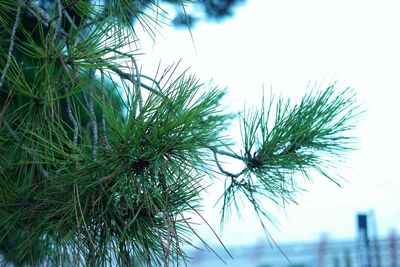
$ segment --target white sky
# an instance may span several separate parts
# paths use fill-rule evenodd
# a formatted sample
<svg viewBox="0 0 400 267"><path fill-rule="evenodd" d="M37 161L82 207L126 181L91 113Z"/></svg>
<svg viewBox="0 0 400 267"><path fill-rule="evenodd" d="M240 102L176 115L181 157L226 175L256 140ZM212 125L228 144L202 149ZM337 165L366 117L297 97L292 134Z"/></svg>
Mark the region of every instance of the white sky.
<svg viewBox="0 0 400 267"><path fill-rule="evenodd" d="M230 89L226 102L232 110L241 111L246 98L246 105L259 104L263 84L268 90L271 86L274 93L290 96L295 99L305 94L308 82L316 82L323 86L337 80L342 88L353 87L367 112L355 133L360 139L360 150L351 154L344 167L338 170L347 180L340 188L318 176L314 177L314 183L306 185L307 191L297 198L299 205L290 205L285 211L270 207L279 222L279 231L272 227L270 231L276 241L280 242L318 239L323 231L333 238L354 238L356 229L355 217L357 212L375 210L379 235L387 235L391 229L400 229L400 176L398 166L400 162L399 124L400 56L400 2L387 0L247 0L246 4L237 9L235 16L221 24L200 22L193 30L195 49L189 31L164 27L156 41L139 60L145 74L152 74L160 59L165 66L182 59L182 67L191 67L191 71L206 82L212 79L214 84ZM254 242L264 236L250 206L243 209L243 221L233 216L222 232L222 240L228 245ZM208 193L204 216L215 229L219 230L219 209L212 209L211 205L222 193L222 185L217 183ZM212 243L216 241L207 230L201 229L202 236ZM149 43L142 39L142 47L147 48Z"/></svg>

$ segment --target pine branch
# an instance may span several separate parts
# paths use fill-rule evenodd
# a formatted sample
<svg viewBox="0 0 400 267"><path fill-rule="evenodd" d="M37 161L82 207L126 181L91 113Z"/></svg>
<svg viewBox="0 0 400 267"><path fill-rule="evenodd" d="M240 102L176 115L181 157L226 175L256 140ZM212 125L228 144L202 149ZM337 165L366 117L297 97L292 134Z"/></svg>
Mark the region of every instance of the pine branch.
<svg viewBox="0 0 400 267"><path fill-rule="evenodd" d="M280 200L284 202L295 202L293 195L299 190L293 178L295 173L300 173L308 177L309 170L315 170L338 185L337 179L330 174L326 170L336 157L343 158L343 153L351 149L352 137L346 135L355 125L354 120L361 114L355 104L354 95L350 89L335 95L333 85L324 91L308 93L303 98L300 104L291 106L289 101L279 100L276 105L274 126L269 130L269 122L273 113L271 110L272 102L268 106L267 110L245 114L242 121L242 136L245 154L242 160L246 167L241 173L233 174L223 169L216 156L217 151L213 151L216 164L221 172L232 179L233 186L228 187L224 194L224 210L231 205L235 195L239 191L243 193L256 210L268 217L267 213L261 212L261 205L254 195L255 194L265 197L278 204ZM237 181L239 174L249 175L244 179Z"/></svg>
<svg viewBox="0 0 400 267"><path fill-rule="evenodd" d="M135 71L136 73L135 78L130 77L131 75L120 70L116 67L112 65L108 65L109 68L116 73L123 79L129 80L134 85L139 84L143 88L153 93L165 98L165 97L161 92L161 90L157 91L152 88L153 87L148 86L140 81L140 77L141 75L138 69L135 59L131 56L132 63L135 67ZM65 36L69 36L62 28L58 26L57 22L54 22L46 12L40 7L35 3L30 1L28 4L31 11L33 10L35 14L39 14L41 20L45 26L49 27L49 25L54 24L57 32L61 32ZM72 27L77 30L79 29L70 17L69 15L66 15L67 20L71 23ZM143 101L141 95L139 98L139 105L143 107ZM117 53L122 53L126 55L126 53L120 52L116 50L110 50ZM157 87L160 89L158 83L156 83ZM85 38L78 33L81 38ZM62 7L60 3L60 9L61 11ZM103 61L102 58L98 60ZM61 17L60 13L58 16ZM139 95L141 93L138 91ZM144 77L148 78L147 76ZM68 62L63 62L66 63Z"/></svg>
<svg viewBox="0 0 400 267"><path fill-rule="evenodd" d="M275 224L263 202L269 200L279 206L295 201L295 195L298 190L295 173L302 173L309 179L309 171L316 171L335 182L329 171L333 161L352 149L353 139L347 132L353 128L358 109L354 95L346 90L338 93L331 87L324 91L307 93L297 105L281 99L266 106L263 100L260 110L241 113L242 150L237 155L224 134L231 115L224 112L221 102L224 92L214 88L203 90L203 84L194 76L176 72L178 64L174 64L152 77L142 74L138 64L138 57L131 52L121 52L124 46L133 42L131 36L136 36L132 27L125 27L132 14L136 14L135 3L126 7L126 1L56 1L18 1L19 5L3 3L7 13L17 11L14 22L12 16L1 21L5 33L11 33L8 51L1 54L4 67L0 80L0 89L3 95L0 117L0 151L3 155L0 161L0 255L5 244L9 244L9 237L22 236L24 240L16 242L12 263L16 265L84 265L105 266L115 260L120 265L130 265L132 257L153 266L174 265L186 260L185 245L193 245L191 236L196 235L210 251L214 251L196 231L194 224L185 217L187 212L196 214L205 221L199 211L204 176L225 175L226 182L221 219L225 218L228 207L237 206L238 196L244 196L251 203L263 229L267 229L267 222ZM244 165L238 172L229 171L229 165L221 161L227 158ZM102 74L98 85L95 75L97 69ZM119 66L117 60L131 63L127 66ZM157 1L149 1L149 7L157 6ZM37 247L41 249L38 255L31 254ZM25 63L14 67L14 61ZM24 25L29 21L39 25ZM114 74L120 77L113 81ZM105 9L110 16L103 15ZM115 38L109 38L111 31Z"/></svg>
<svg viewBox="0 0 400 267"><path fill-rule="evenodd" d="M1 91L6 75L11 63L14 46L15 38L16 33L18 25L20 21L21 9L21 7L25 4L26 0L19 0L16 15L15 21L13 27L11 31L10 42L6 64L2 72L2 74L0 80L0 91Z"/></svg>

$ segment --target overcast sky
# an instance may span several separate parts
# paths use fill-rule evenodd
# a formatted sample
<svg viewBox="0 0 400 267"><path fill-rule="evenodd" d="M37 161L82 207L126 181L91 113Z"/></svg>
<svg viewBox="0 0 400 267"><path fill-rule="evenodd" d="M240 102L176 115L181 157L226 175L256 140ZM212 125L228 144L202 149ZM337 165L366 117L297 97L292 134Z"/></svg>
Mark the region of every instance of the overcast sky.
<svg viewBox="0 0 400 267"><path fill-rule="evenodd" d="M340 88L353 87L366 112L355 133L360 139L359 150L351 154L339 171L346 179L342 189L316 175L313 182L306 185L307 191L297 198L299 205L290 205L284 210L271 206L271 212L277 217L279 230L271 226L270 232L277 242L305 240L317 240L324 231L332 238L354 238L356 229L355 217L357 212L375 210L379 235L387 235L391 229L400 229L400 177L399 170L400 160L399 127L400 51L400 4L398 0L382 0L378 1L364 0L247 0L246 4L237 9L234 17L219 24L201 22L192 30L193 40L187 30L178 30L166 27L160 30L161 34L140 59L144 72L152 74L160 59L164 65L182 60L181 66L188 68L205 82L213 80L213 84L229 88L229 94L225 102L231 110L242 111L244 105L258 105L263 86L279 94L297 99L306 92L309 82L319 84L322 88L337 80ZM243 208L243 220L233 216L222 232L222 239L227 244L251 243L263 237L262 231L250 207ZM219 209L212 209L212 204L220 195L223 189L221 183L216 183L207 196L205 216L213 227L219 230ZM142 46L147 49L149 45L143 36ZM217 241L208 234L210 243ZM204 235L210 232L202 228ZM239 132L231 134L239 136Z"/></svg>

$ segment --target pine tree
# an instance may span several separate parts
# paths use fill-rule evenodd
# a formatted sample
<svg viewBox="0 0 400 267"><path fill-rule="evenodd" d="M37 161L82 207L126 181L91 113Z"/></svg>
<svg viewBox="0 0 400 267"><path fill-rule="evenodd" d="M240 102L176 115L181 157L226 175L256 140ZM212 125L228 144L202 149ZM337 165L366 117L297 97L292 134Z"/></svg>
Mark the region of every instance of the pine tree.
<svg viewBox="0 0 400 267"><path fill-rule="evenodd" d="M286 99L262 99L260 109L233 114L226 114L221 102L226 91L204 86L195 76L186 72L178 73L175 64L152 76L141 73L137 60L141 51L122 51L122 47L137 45L138 39L132 17L152 34L150 24L157 23L156 15L160 12L158 1L145 1L147 10L156 12L145 12L140 1L121 0L107 1L71 0L40 1L26 0L0 0L0 247L1 259L16 266L32 265L81 266L134 266L136 261L143 265L173 265L189 260L183 248L194 244L192 239L198 235L190 214L201 215L201 193L205 188L205 182L221 175L225 177L225 191L221 199L223 203L221 223L230 208L235 206L237 195L246 196L265 230L270 215L262 204L266 199L277 203L294 202L298 187L294 175L300 173L311 179L310 175L316 171L339 185L340 179L332 171L332 165L353 149L355 140L350 131L361 111L352 89L337 90L335 83L324 90L310 90L297 105ZM242 150L234 152L232 143L225 130L234 118L241 121ZM222 156L243 163L243 170L235 174L220 162Z"/></svg>

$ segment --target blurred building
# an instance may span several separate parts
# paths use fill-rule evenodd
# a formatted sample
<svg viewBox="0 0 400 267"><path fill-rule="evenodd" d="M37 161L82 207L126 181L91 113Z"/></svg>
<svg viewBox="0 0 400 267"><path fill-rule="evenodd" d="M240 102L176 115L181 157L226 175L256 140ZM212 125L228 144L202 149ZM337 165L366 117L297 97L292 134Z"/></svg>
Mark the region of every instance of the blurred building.
<svg viewBox="0 0 400 267"><path fill-rule="evenodd" d="M400 267L399 263L400 255L400 244L398 236L394 232L388 237L377 240L370 240L367 249L360 244L359 240L348 240L344 241L330 240L323 236L319 242L281 244L280 248L266 243L260 243L253 245L232 247L228 249L233 258L232 260L222 248L213 248L218 255L226 262L226 264L212 252L208 251L194 251L192 255L192 260L187 266L202 267L218 266L241 267L247 266L252 267ZM367 252L368 256L368 261L364 263L363 258Z"/></svg>

